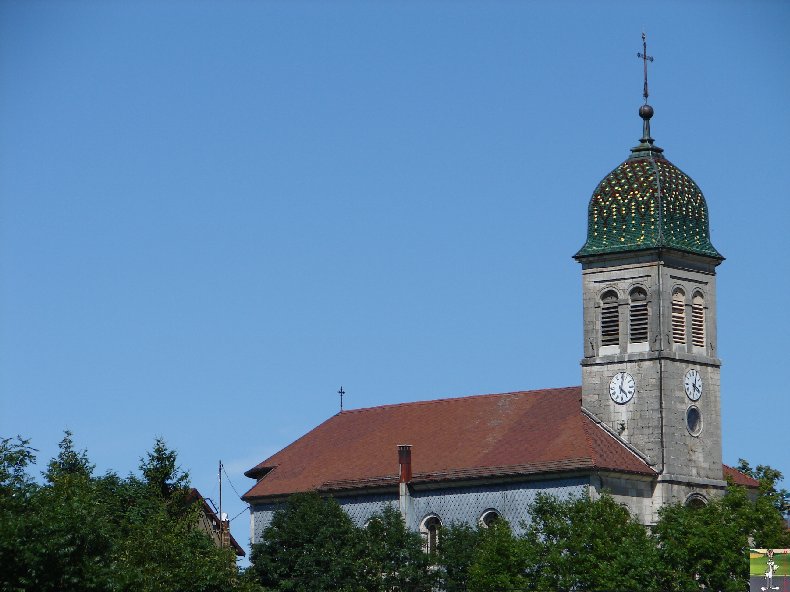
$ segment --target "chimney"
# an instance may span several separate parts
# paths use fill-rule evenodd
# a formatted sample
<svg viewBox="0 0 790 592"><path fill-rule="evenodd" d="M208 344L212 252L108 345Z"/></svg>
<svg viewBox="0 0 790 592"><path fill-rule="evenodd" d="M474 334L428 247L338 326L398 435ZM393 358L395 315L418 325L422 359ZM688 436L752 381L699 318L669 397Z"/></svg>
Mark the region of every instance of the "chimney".
<svg viewBox="0 0 790 592"><path fill-rule="evenodd" d="M411 482L412 478L411 451L411 445L398 445L399 473L399 482L407 484Z"/></svg>
<svg viewBox="0 0 790 592"><path fill-rule="evenodd" d="M220 541L220 547L226 548L230 546L230 538L229 521L226 513L222 512L219 523L220 527L219 537Z"/></svg>
<svg viewBox="0 0 790 592"><path fill-rule="evenodd" d="M412 508L412 502L409 485L412 479L411 450L411 445L398 445L399 475L399 509L404 521L406 527L411 529L415 526L411 524Z"/></svg>

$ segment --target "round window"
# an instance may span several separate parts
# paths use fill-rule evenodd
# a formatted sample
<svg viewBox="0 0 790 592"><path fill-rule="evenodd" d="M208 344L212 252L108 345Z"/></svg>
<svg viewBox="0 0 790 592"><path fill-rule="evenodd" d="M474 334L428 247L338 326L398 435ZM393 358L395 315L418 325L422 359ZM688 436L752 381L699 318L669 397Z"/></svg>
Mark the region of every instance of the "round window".
<svg viewBox="0 0 790 592"><path fill-rule="evenodd" d="M499 519L499 514L496 510L490 509L484 512L481 516L479 520L480 525L486 528L490 527L493 523Z"/></svg>
<svg viewBox="0 0 790 592"><path fill-rule="evenodd" d="M687 411L687 428L690 434L694 436L698 436L701 433L703 424L700 410L695 406L690 406Z"/></svg>

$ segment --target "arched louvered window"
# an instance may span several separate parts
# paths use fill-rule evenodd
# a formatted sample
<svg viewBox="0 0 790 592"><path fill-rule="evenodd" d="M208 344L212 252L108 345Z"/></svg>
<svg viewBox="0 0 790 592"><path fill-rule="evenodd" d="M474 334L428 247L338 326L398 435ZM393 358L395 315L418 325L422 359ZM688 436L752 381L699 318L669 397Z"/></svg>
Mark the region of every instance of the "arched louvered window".
<svg viewBox="0 0 790 592"><path fill-rule="evenodd" d="M692 317L691 321L692 335L692 343L694 347L704 348L706 343L705 328L705 311L703 295L699 292L695 292L692 299Z"/></svg>
<svg viewBox="0 0 790 592"><path fill-rule="evenodd" d="M601 310L601 347L619 346L619 323L618 294L613 290L609 290L602 295Z"/></svg>
<svg viewBox="0 0 790 592"><path fill-rule="evenodd" d="M685 294L682 289L676 288L673 293L672 298L672 332L673 342L677 344L686 344L686 325L685 302Z"/></svg>
<svg viewBox="0 0 790 592"><path fill-rule="evenodd" d="M640 287L636 287L630 293L629 326L629 341L634 344L647 343L648 339L648 318L647 291Z"/></svg>

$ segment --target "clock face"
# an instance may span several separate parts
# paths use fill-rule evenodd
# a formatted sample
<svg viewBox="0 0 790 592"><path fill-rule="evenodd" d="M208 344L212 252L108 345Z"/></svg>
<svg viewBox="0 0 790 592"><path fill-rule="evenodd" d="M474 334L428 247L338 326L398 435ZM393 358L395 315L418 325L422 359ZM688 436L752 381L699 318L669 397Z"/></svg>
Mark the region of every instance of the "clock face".
<svg viewBox="0 0 790 592"><path fill-rule="evenodd" d="M699 400L702 394L703 384L700 373L695 369L691 369L686 372L684 379L684 388L687 395L690 400L695 401Z"/></svg>
<svg viewBox="0 0 790 592"><path fill-rule="evenodd" d="M614 375L610 382L609 389L610 396L615 403L624 404L630 401L634 395L636 386L634 378L627 372L621 371Z"/></svg>

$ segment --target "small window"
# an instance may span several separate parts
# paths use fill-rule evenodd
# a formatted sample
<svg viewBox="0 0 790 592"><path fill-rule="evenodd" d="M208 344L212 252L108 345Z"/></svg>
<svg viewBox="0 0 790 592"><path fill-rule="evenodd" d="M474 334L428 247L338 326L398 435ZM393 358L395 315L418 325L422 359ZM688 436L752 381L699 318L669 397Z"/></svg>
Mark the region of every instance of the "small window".
<svg viewBox="0 0 790 592"><path fill-rule="evenodd" d="M686 326L685 303L685 294L682 289L677 288L673 293L672 300L672 334L674 343L679 344L686 344Z"/></svg>
<svg viewBox="0 0 790 592"><path fill-rule="evenodd" d="M441 522L438 516L432 515L425 518L422 522L420 527L420 531L423 537L423 550L429 554L435 554L438 548L439 534L441 527Z"/></svg>
<svg viewBox="0 0 790 592"><path fill-rule="evenodd" d="M646 343L648 340L648 319L647 292L642 288L634 288L630 294L629 329L629 337L630 343Z"/></svg>
<svg viewBox="0 0 790 592"><path fill-rule="evenodd" d="M487 528L491 526L495 522L500 519L500 515L495 509L490 509L483 512L479 520L479 523L482 527Z"/></svg>
<svg viewBox="0 0 790 592"><path fill-rule="evenodd" d="M606 292L602 295L601 318L601 347L619 346L619 319L618 296L615 291L611 290Z"/></svg>
<svg viewBox="0 0 790 592"><path fill-rule="evenodd" d="M704 348L706 340L705 333L705 311L703 295L699 292L696 292L693 297L692 302L692 317L691 321L692 327L692 343L694 347Z"/></svg>

